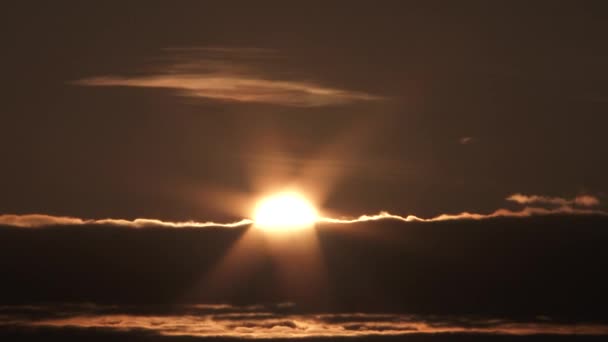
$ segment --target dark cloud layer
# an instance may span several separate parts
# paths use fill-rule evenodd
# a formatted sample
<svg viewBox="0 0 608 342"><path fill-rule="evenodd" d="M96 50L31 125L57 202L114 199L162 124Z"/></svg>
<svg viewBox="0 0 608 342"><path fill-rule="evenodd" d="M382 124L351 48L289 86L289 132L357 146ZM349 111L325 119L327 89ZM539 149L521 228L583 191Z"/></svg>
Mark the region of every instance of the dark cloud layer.
<svg viewBox="0 0 608 342"><path fill-rule="evenodd" d="M0 338L16 342L27 341L59 341L63 342L78 341L104 342L109 340L123 342L146 342L155 341L164 342L168 341L191 342L199 341L232 342L240 340L232 337L216 337L204 338L188 336L166 336L158 335L154 332L142 330L120 331L113 329L94 328L86 329L74 327L54 328L39 327L34 329L14 327L6 330L0 330ZM414 342L509 342L540 342L544 341L559 342L565 341L588 342L598 342L606 340L604 335L522 335L474 334L457 333L419 334L412 333L407 336L407 341ZM367 337L329 337L313 338L299 337L296 341L305 342L350 342L354 341L363 342L373 341L394 342L405 340L403 335L391 336L384 336L374 335ZM294 340L285 338L269 339L259 338L259 341L285 342Z"/></svg>
<svg viewBox="0 0 608 342"><path fill-rule="evenodd" d="M590 215L569 216L554 215L525 218L502 218L429 222L404 222L390 219L349 224L320 223L316 229L324 275L320 280L297 270L298 260L291 254L280 256L270 254L272 248L253 245L242 250L236 265L237 277L222 280L220 287L208 286L215 269L251 228L245 226L232 229L162 228L126 229L114 226L84 226L82 230L59 226L36 230L7 227L0 229L0 264L4 270L0 302L7 304L28 304L50 302L89 302L111 304L221 303L245 305L287 302L295 303L299 313L314 312L350 312L455 315L470 314L511 319L541 315L568 321L599 322L608 321L604 308L608 301L605 290L608 285L602 271L606 268L608 235L606 217ZM282 287L282 281L277 262L285 266L300 282L312 285L322 282L318 291L309 293ZM304 248L298 240L283 243L290 249Z"/></svg>

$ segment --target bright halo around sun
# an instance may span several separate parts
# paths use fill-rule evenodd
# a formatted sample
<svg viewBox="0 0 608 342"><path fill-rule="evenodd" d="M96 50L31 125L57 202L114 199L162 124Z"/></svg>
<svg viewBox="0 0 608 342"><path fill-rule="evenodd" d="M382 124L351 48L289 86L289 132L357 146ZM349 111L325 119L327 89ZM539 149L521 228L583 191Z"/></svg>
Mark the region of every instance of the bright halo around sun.
<svg viewBox="0 0 608 342"><path fill-rule="evenodd" d="M257 205L254 211L254 224L258 227L267 230L290 230L304 228L313 227L318 218L318 214L312 203L303 196L295 192L282 192L262 199Z"/></svg>

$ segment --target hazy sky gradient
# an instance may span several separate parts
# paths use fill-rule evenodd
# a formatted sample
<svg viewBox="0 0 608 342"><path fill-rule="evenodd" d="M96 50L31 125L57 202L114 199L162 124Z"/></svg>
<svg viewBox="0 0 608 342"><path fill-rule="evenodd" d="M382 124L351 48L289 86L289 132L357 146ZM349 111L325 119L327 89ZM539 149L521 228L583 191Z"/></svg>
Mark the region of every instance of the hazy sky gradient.
<svg viewBox="0 0 608 342"><path fill-rule="evenodd" d="M505 197L516 192L566 198L586 194L602 198L606 193L606 113L607 83L604 7L601 3L453 4L391 1L378 5L339 3L283 3L229 4L214 1L173 6L149 1L144 7L120 3L9 5L5 12L4 92L1 149L4 161L0 205L4 213L26 214L33 213L83 217L157 218L170 221L235 221L247 213L220 213L213 205L213 189L256 195L253 177L264 178L270 168L281 171L283 179L301 181L303 166L311 165L338 174L323 204L342 215L355 216L384 210L427 217L465 211L489 212L502 206ZM209 97L176 96L176 83L164 89L132 87L81 87L74 81L110 77L143 81L165 75L214 74L253 78L246 91L230 89L230 96L215 89ZM327 95L308 96L309 87L337 91L338 98ZM259 95L269 100L246 102L228 99ZM284 101L305 106L284 106Z"/></svg>

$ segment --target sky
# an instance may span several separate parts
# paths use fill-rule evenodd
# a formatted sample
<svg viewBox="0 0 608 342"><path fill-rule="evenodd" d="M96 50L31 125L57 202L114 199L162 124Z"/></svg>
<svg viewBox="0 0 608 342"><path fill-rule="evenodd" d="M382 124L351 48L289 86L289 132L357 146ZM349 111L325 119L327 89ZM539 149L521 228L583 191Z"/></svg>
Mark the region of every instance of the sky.
<svg viewBox="0 0 608 342"><path fill-rule="evenodd" d="M448 340L495 338L499 340L599 339L608 334L606 283L601 274L607 265L608 167L608 83L607 6L601 1L460 1L167 1L99 2L5 3L1 12L2 70L0 125L0 264L4 270L0 288L0 335L15 340L125 339L142 340L336 338ZM313 228L284 234L257 229L260 200L281 191L293 191L310 200L316 215ZM298 220L298 212L286 210L280 218Z"/></svg>

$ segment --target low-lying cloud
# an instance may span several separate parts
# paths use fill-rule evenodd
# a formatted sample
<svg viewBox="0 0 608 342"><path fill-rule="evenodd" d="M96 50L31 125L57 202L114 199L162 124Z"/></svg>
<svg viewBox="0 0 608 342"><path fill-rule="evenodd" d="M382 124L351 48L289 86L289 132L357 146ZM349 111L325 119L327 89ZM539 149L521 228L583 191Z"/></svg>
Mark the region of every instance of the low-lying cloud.
<svg viewBox="0 0 608 342"><path fill-rule="evenodd" d="M172 90L182 96L211 99L223 101L257 103L301 107L314 107L345 104L358 101L380 100L382 97L362 92L323 86L315 82L283 77L272 63L277 57L273 50L251 49L232 49L213 48L209 49L194 49L168 50L178 54L165 65L157 68L157 72L147 73L142 75L120 76L115 75L86 78L75 81L74 84L86 86L156 88Z"/></svg>
<svg viewBox="0 0 608 342"><path fill-rule="evenodd" d="M545 334L566 335L608 335L608 325L593 323L575 323L571 324L555 322L547 317L537 317L525 322L499 318L447 317L395 314L337 313L320 313L298 314L290 312L280 305L241 307L228 305L192 305L173 307L170 311L150 309L144 310L118 306L99 306L89 305L47 306L10 306L0 307L0 326L74 328L100 328L120 331L143 330L166 336L224 337L243 338L341 337L392 336L412 334L463 333L525 335Z"/></svg>

